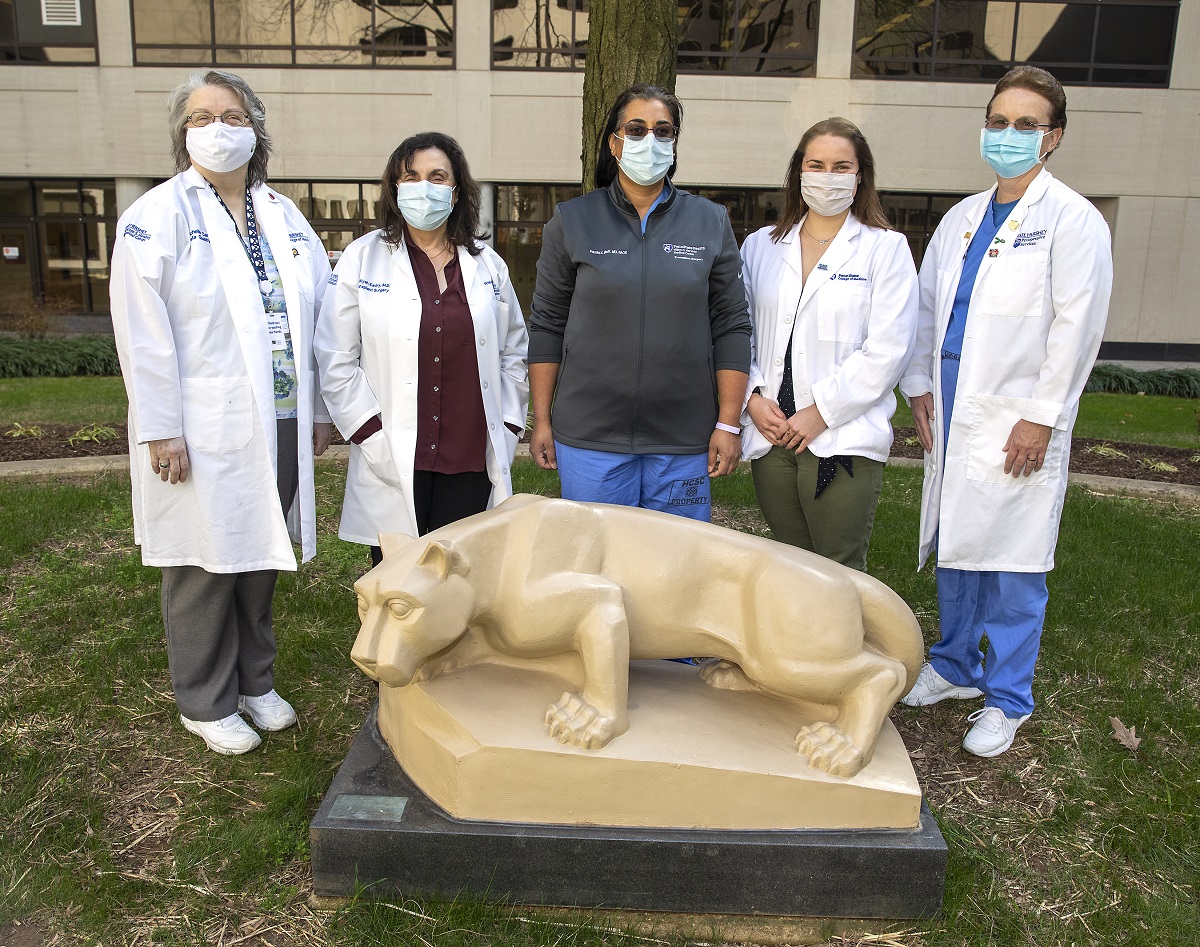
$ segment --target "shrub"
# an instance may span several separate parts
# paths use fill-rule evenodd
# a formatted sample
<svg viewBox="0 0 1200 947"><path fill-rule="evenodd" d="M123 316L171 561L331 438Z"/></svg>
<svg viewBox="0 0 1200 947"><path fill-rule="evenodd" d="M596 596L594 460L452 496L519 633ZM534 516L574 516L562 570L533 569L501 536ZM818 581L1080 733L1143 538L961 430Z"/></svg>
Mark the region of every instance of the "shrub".
<svg viewBox="0 0 1200 947"><path fill-rule="evenodd" d="M1088 393L1108 393L1160 395L1188 398L1200 398L1200 369L1159 369L1144 371L1113 363L1099 363L1094 366L1085 389Z"/></svg>
<svg viewBox="0 0 1200 947"><path fill-rule="evenodd" d="M81 375L119 375L120 371L114 339L105 335L82 335L70 337L37 336L33 337L0 337L0 377L8 378L23 377L65 377Z"/></svg>

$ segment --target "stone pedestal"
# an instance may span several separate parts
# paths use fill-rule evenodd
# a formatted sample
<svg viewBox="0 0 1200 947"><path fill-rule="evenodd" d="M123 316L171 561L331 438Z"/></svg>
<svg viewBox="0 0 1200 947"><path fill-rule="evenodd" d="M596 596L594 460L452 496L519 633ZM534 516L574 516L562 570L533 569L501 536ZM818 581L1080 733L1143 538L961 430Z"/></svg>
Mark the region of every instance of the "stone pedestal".
<svg viewBox="0 0 1200 947"><path fill-rule="evenodd" d="M349 896L365 888L375 896L471 896L529 904L724 914L878 918L928 917L941 905L947 855L945 843L928 809L920 806L913 828L733 829L556 824L453 818L408 778L380 733L376 711L371 712L311 824L311 844L315 892L322 896ZM693 723L665 736L668 743L685 748L705 742L710 728ZM641 812L658 812L672 782L668 780L642 788ZM522 775L518 771L496 794L509 794ZM741 800L715 799L743 812ZM425 699L436 700L436 689L424 685ZM487 785L464 794L487 797ZM744 741L755 742L754 732L746 731ZM573 772L571 780L588 778Z"/></svg>

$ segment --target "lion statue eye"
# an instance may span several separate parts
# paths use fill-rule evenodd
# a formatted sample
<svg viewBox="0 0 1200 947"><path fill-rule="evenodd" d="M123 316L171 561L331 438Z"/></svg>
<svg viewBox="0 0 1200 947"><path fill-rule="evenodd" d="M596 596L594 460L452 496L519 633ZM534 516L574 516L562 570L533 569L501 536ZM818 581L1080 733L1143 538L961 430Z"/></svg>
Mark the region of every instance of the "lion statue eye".
<svg viewBox="0 0 1200 947"><path fill-rule="evenodd" d="M400 599L395 599L388 602L388 607L392 615L397 619L403 619L409 616L414 609L414 605L410 602Z"/></svg>

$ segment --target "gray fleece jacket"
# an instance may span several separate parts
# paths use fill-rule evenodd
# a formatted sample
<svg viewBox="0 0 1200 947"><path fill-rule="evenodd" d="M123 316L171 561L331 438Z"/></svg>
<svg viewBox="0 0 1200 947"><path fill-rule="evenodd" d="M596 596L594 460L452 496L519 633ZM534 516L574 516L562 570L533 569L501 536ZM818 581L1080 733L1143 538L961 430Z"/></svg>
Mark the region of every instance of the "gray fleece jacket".
<svg viewBox="0 0 1200 947"><path fill-rule="evenodd" d="M560 367L551 421L555 439L569 446L620 453L692 454L706 452L718 415L715 370L749 371L751 330L737 244L724 207L666 184L665 198L649 215L644 237L638 214L615 180L610 186L560 204L545 228L530 319L529 363L558 362Z"/></svg>

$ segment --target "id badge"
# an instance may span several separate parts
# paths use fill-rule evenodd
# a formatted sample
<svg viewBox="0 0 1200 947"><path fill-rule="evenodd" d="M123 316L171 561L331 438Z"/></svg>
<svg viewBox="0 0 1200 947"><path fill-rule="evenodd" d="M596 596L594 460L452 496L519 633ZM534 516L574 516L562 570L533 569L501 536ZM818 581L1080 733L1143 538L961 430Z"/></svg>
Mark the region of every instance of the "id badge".
<svg viewBox="0 0 1200 947"><path fill-rule="evenodd" d="M269 312L267 314L269 336L272 350L282 350L286 348L287 327L283 313Z"/></svg>

